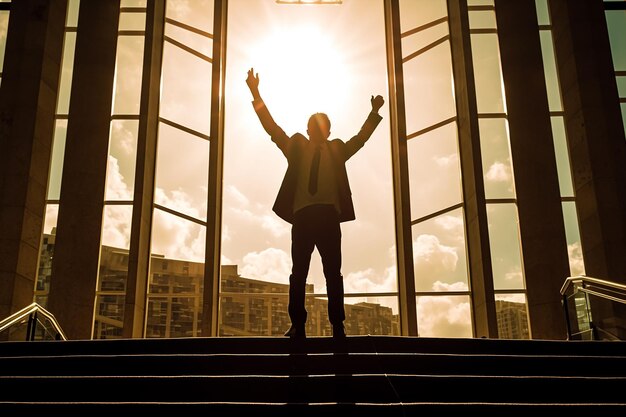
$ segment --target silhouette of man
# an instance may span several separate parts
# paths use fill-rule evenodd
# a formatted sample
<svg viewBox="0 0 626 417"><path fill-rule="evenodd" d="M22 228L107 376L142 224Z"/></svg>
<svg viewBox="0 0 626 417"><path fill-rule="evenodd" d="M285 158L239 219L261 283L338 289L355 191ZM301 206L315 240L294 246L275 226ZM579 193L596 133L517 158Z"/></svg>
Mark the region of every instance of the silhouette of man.
<svg viewBox="0 0 626 417"><path fill-rule="evenodd" d="M306 338L305 327L307 313L305 306L305 286L313 250L316 246L322 261L328 296L328 314L335 338L345 337L344 323L345 319L343 277L341 271L342 256L340 223L356 219L345 164L366 142L383 118L377 113L385 102L381 95L371 96L371 110L359 133L346 142L339 139L329 140L331 123L325 113L315 113L309 119L307 129L308 138L300 133L288 136L272 117L259 92L259 77L252 68L248 72L246 82L252 94L254 109L264 129L287 159L288 166L273 207L274 213L292 225L291 255L292 259L292 270L289 279L289 303L288 310L292 326L284 335L294 338Z"/></svg>

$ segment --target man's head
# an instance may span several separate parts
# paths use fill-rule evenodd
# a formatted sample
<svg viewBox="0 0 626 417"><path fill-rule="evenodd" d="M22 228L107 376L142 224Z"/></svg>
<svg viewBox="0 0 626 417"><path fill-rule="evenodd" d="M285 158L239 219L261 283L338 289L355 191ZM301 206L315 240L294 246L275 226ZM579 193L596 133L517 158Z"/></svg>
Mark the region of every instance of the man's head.
<svg viewBox="0 0 626 417"><path fill-rule="evenodd" d="M307 128L307 132L311 140L316 141L322 141L327 140L330 135L330 129L331 125L330 121L328 117L325 113L316 113L309 117Z"/></svg>

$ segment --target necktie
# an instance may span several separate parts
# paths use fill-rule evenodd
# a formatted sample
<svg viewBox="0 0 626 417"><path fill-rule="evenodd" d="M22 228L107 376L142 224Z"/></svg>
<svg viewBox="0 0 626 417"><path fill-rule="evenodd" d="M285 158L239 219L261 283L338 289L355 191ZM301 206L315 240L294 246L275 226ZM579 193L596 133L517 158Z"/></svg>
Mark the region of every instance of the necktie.
<svg viewBox="0 0 626 417"><path fill-rule="evenodd" d="M312 195L316 194L317 190L318 177L320 158L320 146L315 146L315 149L311 165L309 179L309 193Z"/></svg>

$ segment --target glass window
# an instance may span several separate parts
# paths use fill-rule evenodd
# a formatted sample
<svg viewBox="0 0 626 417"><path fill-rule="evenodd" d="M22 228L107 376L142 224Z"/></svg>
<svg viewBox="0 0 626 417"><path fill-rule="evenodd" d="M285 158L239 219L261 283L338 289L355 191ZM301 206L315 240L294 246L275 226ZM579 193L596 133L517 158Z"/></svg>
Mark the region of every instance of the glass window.
<svg viewBox="0 0 626 417"><path fill-rule="evenodd" d="M418 333L420 337L435 337L454 338L465 337L469 338L473 336L471 305L469 296L459 295L442 295L440 296L421 296L417 297Z"/></svg>
<svg viewBox="0 0 626 417"><path fill-rule="evenodd" d="M578 222L577 211L575 202L562 202L564 220L570 268L570 274L573 276L585 274L585 269Z"/></svg>
<svg viewBox="0 0 626 417"><path fill-rule="evenodd" d="M457 209L412 226L414 267L415 271L415 288L417 292L469 291L464 219L462 209Z"/></svg>
<svg viewBox="0 0 626 417"><path fill-rule="evenodd" d="M411 134L448 119L456 115L456 107L454 99L451 54L449 40L405 62L403 67L406 113L407 134Z"/></svg>
<svg viewBox="0 0 626 417"><path fill-rule="evenodd" d="M209 141L163 123L159 123L159 140L157 152L155 188L155 202L165 207L201 220L206 220L207 212L209 152Z"/></svg>
<svg viewBox="0 0 626 417"><path fill-rule="evenodd" d="M548 96L549 110L552 111L563 111L561 99L559 83L557 74L556 61L554 51L554 47L552 38L552 34L550 30L541 30L540 33L541 48L543 57L544 71Z"/></svg>
<svg viewBox="0 0 626 417"><path fill-rule="evenodd" d="M620 10L605 11L609 35L612 54L615 71L626 71L626 11Z"/></svg>
<svg viewBox="0 0 626 417"><path fill-rule="evenodd" d="M551 24L549 12L548 7L547 0L535 0L536 7L538 19L538 25L549 25Z"/></svg>
<svg viewBox="0 0 626 417"><path fill-rule="evenodd" d="M115 81L115 88L113 108L113 114L139 114L143 65L144 36L118 36Z"/></svg>
<svg viewBox="0 0 626 417"><path fill-rule="evenodd" d="M197 223L188 220L161 210L155 208L153 216L153 225L151 250L153 258L176 261L181 260L199 263L203 263L205 256L206 232L206 227Z"/></svg>
<svg viewBox="0 0 626 417"><path fill-rule="evenodd" d="M517 209L515 203L507 203L503 204L487 204L487 211L489 235L493 270L494 290L525 289L523 273L518 220L517 213Z"/></svg>
<svg viewBox="0 0 626 417"><path fill-rule="evenodd" d="M166 17L190 26L196 29L209 33L213 33L213 20L214 0L196 0L192 1L186 0L168 0L166 3Z"/></svg>
<svg viewBox="0 0 626 417"><path fill-rule="evenodd" d="M471 34L471 44L477 100L478 113L506 113L505 108L503 82L501 71L499 50L497 34Z"/></svg>
<svg viewBox="0 0 626 417"><path fill-rule="evenodd" d="M498 337L501 339L530 339L530 335L527 311L526 297L523 293L517 294L496 294L496 310L498 329Z"/></svg>
<svg viewBox="0 0 626 417"><path fill-rule="evenodd" d="M469 14L469 18L470 28L475 29L496 29L496 18L494 10L486 10L474 11L470 10L468 14Z"/></svg>
<svg viewBox="0 0 626 417"><path fill-rule="evenodd" d="M49 175L47 194L47 200L58 200L60 197L60 190L61 186L64 155L67 131L67 119L57 119L55 122L55 126L50 170Z"/></svg>
<svg viewBox="0 0 626 417"><path fill-rule="evenodd" d="M135 31L144 31L146 24L146 13L134 12L130 13L120 13L119 30L122 31L126 31L130 30Z"/></svg>
<svg viewBox="0 0 626 417"><path fill-rule="evenodd" d="M485 193L486 199L505 198L511 198L515 197L515 192L512 161L509 143L508 126L507 120L503 118L496 118L492 119L479 119L479 126Z"/></svg>
<svg viewBox="0 0 626 417"><path fill-rule="evenodd" d="M421 0L418 2L414 0L399 0L399 7L400 25L402 33L430 23L441 18L447 18L447 5L445 0Z"/></svg>
<svg viewBox="0 0 626 417"><path fill-rule="evenodd" d="M80 0L68 0L68 6L66 22L66 27L77 27L78 21L79 10Z"/></svg>
<svg viewBox="0 0 626 417"><path fill-rule="evenodd" d="M565 130L564 119L562 116L551 117L552 131L554 143L556 160L560 191L561 197L574 197L574 192L569 157L569 153Z"/></svg>
<svg viewBox="0 0 626 417"><path fill-rule="evenodd" d="M160 112L161 117L205 135L209 135L210 131L211 97L211 80L212 68L211 63L201 59L182 49L168 42L164 43L162 70Z"/></svg>
<svg viewBox="0 0 626 417"><path fill-rule="evenodd" d="M138 124L138 120L114 120L111 122L108 161L106 184L105 200L133 200L135 169L135 163L137 147Z"/></svg>
<svg viewBox="0 0 626 417"><path fill-rule="evenodd" d="M457 123L450 123L442 127L409 140L407 146L409 173L409 182L411 205L411 219L414 220L462 202L462 196L457 131Z"/></svg>
<svg viewBox="0 0 626 417"><path fill-rule="evenodd" d="M213 40L205 34L199 34L177 26L169 22L166 22L165 29L165 36L170 38L175 41L179 42L192 49L192 50L201 54L208 58L212 57Z"/></svg>
<svg viewBox="0 0 626 417"><path fill-rule="evenodd" d="M73 70L76 39L76 32L65 32L64 44L62 64L56 113L60 115L67 115L69 112L69 108Z"/></svg>
<svg viewBox="0 0 626 417"><path fill-rule="evenodd" d="M0 11L0 74L2 74L3 63L4 61L6 43L8 27L9 15L9 11Z"/></svg>

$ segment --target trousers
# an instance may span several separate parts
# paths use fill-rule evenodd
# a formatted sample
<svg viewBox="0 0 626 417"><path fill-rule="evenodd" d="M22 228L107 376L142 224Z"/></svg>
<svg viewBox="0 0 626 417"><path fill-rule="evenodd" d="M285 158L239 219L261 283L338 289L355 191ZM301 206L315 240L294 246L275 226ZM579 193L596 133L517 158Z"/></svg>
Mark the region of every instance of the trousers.
<svg viewBox="0 0 626 417"><path fill-rule="evenodd" d="M288 310L292 325L304 325L307 318L307 312L305 306L305 294L306 282L309 270L312 252L317 247L322 262L328 297L328 312L329 320L332 325L341 325L345 319L343 277L341 273L342 254L341 247L341 230L339 216L333 205L319 204L304 207L296 212L292 224L292 242L291 246L292 266L292 272L289 279L289 303Z"/></svg>

